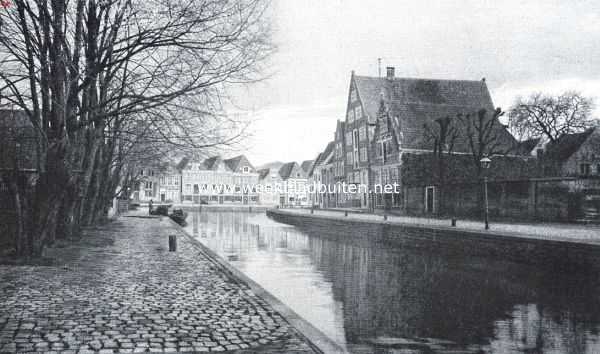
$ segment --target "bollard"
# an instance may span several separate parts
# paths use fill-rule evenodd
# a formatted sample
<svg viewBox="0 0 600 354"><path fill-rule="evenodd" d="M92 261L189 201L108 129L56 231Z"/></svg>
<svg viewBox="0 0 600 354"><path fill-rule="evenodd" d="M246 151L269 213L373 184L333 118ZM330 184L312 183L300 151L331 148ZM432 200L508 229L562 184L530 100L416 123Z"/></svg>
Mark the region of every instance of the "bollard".
<svg viewBox="0 0 600 354"><path fill-rule="evenodd" d="M311 207L311 209L310 213L313 214L314 214L314 207Z"/></svg>
<svg viewBox="0 0 600 354"><path fill-rule="evenodd" d="M453 227L457 227L456 226L457 221L456 218L452 218L451 222L451 226Z"/></svg>
<svg viewBox="0 0 600 354"><path fill-rule="evenodd" d="M345 215L343 216L348 217L348 211L345 211Z"/></svg>
<svg viewBox="0 0 600 354"><path fill-rule="evenodd" d="M176 235L169 235L169 252L176 252L177 248L177 240Z"/></svg>
<svg viewBox="0 0 600 354"><path fill-rule="evenodd" d="M385 213L383 217L384 221L387 221L388 219L388 215L386 214Z"/></svg>

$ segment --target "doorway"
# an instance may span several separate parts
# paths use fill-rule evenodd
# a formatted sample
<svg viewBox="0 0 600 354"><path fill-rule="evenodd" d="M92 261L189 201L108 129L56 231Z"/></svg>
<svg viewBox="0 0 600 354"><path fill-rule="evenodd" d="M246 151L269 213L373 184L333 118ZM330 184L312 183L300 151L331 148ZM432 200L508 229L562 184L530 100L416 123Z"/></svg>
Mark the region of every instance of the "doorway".
<svg viewBox="0 0 600 354"><path fill-rule="evenodd" d="M426 187L425 190L425 212L428 214L433 214L435 211L435 187L431 186L432 187Z"/></svg>

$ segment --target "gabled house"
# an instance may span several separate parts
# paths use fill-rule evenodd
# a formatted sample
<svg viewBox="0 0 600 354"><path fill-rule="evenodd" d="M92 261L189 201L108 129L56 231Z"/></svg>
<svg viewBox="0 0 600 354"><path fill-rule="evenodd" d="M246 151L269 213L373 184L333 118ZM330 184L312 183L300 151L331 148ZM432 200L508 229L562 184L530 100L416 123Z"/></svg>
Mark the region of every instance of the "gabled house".
<svg viewBox="0 0 600 354"><path fill-rule="evenodd" d="M314 163L309 173L309 183L312 187L310 191L310 198L313 206L317 206L321 208L330 208L337 207L336 190L337 181L335 175L335 152L336 142L332 140L326 147L323 152L320 153Z"/></svg>
<svg viewBox="0 0 600 354"><path fill-rule="evenodd" d="M259 194L259 198L260 204L274 206L280 204L280 199L281 195L280 191L283 181L279 173L279 169L273 168L265 168L258 171L258 184L260 185Z"/></svg>
<svg viewBox="0 0 600 354"><path fill-rule="evenodd" d="M219 156L215 156L202 160L195 158L184 158L178 165L182 180L182 202L186 203L203 204L216 203L220 204L235 203L246 204L258 202L258 194L256 190L256 185L258 181L258 173L251 163L243 154L229 159L223 159Z"/></svg>
<svg viewBox="0 0 600 354"><path fill-rule="evenodd" d="M353 153L347 153L349 162L359 157L359 164L354 161L354 166L360 168L360 176L354 175L353 181L369 184L367 190L375 190L377 186L402 184L402 155L408 153L416 154L433 152L434 146L426 136L427 126L434 126L437 119L450 118L468 114L474 116L484 108L491 119L494 107L485 81L416 79L395 77L395 69L388 66L386 77L368 77L352 74L350 88L350 99L354 113L349 108L349 118L354 118L352 133L347 135L346 147ZM403 208L404 200L402 193L388 194L377 193L370 201L364 193L361 206L372 204L379 208ZM499 145L507 152L515 149L517 142L504 126L497 119L492 126L492 132L497 139ZM422 198L431 202L425 204L425 212L435 213L436 185L422 187ZM469 154L469 145L463 134L454 139L452 147L453 153L462 154ZM357 120L356 112L362 110L362 119ZM363 170L363 159L370 168ZM356 124L360 125L357 132ZM347 125L352 120L348 118Z"/></svg>
<svg viewBox="0 0 600 354"><path fill-rule="evenodd" d="M600 177L600 128L590 128L583 132L563 135L553 142L549 142L542 147L538 152L538 157L542 165L546 175L565 177Z"/></svg>
<svg viewBox="0 0 600 354"><path fill-rule="evenodd" d="M301 165L296 162L290 162L284 164L279 170L279 175L282 181L282 192L280 196L280 205L305 206L309 205L308 192L308 172L303 169Z"/></svg>

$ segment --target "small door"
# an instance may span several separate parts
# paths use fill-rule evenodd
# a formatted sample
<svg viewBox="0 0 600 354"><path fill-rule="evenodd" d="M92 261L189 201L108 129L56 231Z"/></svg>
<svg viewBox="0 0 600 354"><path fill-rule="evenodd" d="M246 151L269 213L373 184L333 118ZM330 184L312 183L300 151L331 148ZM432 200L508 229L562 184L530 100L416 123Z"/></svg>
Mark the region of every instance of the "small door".
<svg viewBox="0 0 600 354"><path fill-rule="evenodd" d="M426 187L425 192L425 212L428 213L434 213L435 209L435 187Z"/></svg>

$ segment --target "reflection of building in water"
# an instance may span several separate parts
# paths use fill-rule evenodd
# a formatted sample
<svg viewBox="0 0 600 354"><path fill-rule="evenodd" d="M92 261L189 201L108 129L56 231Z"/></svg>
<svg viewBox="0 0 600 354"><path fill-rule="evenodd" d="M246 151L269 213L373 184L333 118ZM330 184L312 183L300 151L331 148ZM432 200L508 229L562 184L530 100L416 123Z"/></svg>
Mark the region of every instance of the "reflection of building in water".
<svg viewBox="0 0 600 354"><path fill-rule="evenodd" d="M590 298L577 312L583 317L594 317L589 321L581 321L574 327L568 320L576 314L565 312L551 312L552 308L563 309L573 303L581 303L581 299L573 299L574 294L556 294L548 296L552 291L542 290L548 286L556 293L556 284L547 283L539 278L540 271L519 266L488 262L475 259L471 262L444 257L438 254L419 253L398 248L392 249L382 244L372 244L368 247L355 240L335 238L319 237L309 237L311 258L333 283L334 299L344 303L344 323L347 341L351 343L360 343L366 339L384 336L407 338L417 337L447 339L466 346L475 343L496 348L495 353L549 352L551 347L565 349L556 353L570 352L568 348L578 348L571 353L600 353L600 349L589 351L598 345L596 336L590 338L589 332L597 327L581 323L599 323L600 317L598 298ZM553 272L545 272L546 276L561 281ZM573 289L573 285L563 284L558 288ZM542 305L520 305L535 302ZM553 341L561 341L560 345L554 346ZM586 309L595 308L593 315ZM540 313L540 307L547 310ZM534 350L544 348L543 352Z"/></svg>
<svg viewBox="0 0 600 354"><path fill-rule="evenodd" d="M241 256L251 250L270 250L278 248L284 248L299 251L308 249L308 238L293 227L285 228L259 225L250 222L250 217L257 215L253 213L227 212L195 212L192 218L193 223L199 218L199 224L198 228L202 229L202 234L207 233L211 235L208 245L211 249L221 250L226 253L235 253ZM197 226L193 224L193 231Z"/></svg>
<svg viewBox="0 0 600 354"><path fill-rule="evenodd" d="M221 254L234 253L243 261L251 262L256 254L277 253L278 259L297 267L299 257L287 257L301 254L310 256L310 267L302 270L317 272L318 278L331 283L334 303L342 303L344 333L349 343L362 343L366 340L383 336L405 338L423 337L450 340L464 348L470 345L481 346L484 352L501 353L599 353L597 331L600 320L600 300L597 296L600 280L596 278L561 274L551 270L477 258L454 258L430 252L403 249L386 243L375 235L362 238L329 233L325 230L302 230L270 224L266 225L254 218L256 214L227 212L203 212L198 216L200 233L207 232L211 237L201 241ZM277 273L277 268L264 270Z"/></svg>

